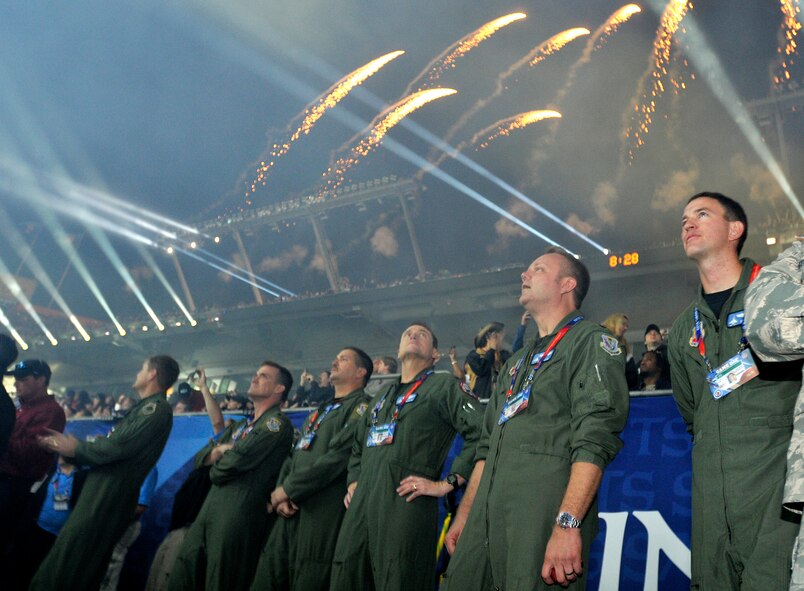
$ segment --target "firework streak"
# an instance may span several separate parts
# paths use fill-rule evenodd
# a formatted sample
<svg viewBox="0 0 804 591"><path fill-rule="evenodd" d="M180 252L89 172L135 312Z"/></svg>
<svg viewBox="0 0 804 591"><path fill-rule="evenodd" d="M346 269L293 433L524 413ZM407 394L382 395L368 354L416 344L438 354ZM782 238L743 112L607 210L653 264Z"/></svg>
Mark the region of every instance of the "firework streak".
<svg viewBox="0 0 804 591"><path fill-rule="evenodd" d="M470 142L473 145L478 143L482 139L484 140L478 144L478 149L484 149L493 141L501 136L509 136L513 131L518 130L545 119L554 118L562 118L561 114L553 110L534 110L503 119L480 131L474 135Z"/></svg>
<svg viewBox="0 0 804 591"><path fill-rule="evenodd" d="M519 20L526 18L526 13L513 13L488 22L476 30L453 44L428 63L421 73L414 78L403 93L403 96L407 95L415 89L420 90L436 82L444 71L455 68L457 60L489 38L501 29ZM416 86L426 77L425 81L420 88Z"/></svg>
<svg viewBox="0 0 804 591"><path fill-rule="evenodd" d="M256 175L245 194L247 196L255 191L258 185L265 185L269 171L275 164L277 160L288 152L292 144L302 136L309 134L316 122L322 118L325 112L335 106L353 90L391 61L404 54L404 51L394 51L378 58L366 64L344 77L331 87L294 119L304 118L297 128L284 143L273 145L265 161L261 161L256 171Z"/></svg>
<svg viewBox="0 0 804 591"><path fill-rule="evenodd" d="M327 177L323 191L332 191L343 183L346 171L355 165L378 146L388 131L409 115L430 102L457 93L455 89L445 88L437 88L420 91L401 100L376 117L370 126L371 130L367 136L351 149L348 157L338 159L335 164L329 167L323 176ZM380 123L375 123L378 119Z"/></svg>
<svg viewBox="0 0 804 591"><path fill-rule="evenodd" d="M519 60L498 76L493 93L485 99L481 99L462 115L460 119L447 131L443 141L449 143L458 131L478 112L503 93L507 81L521 68L527 64L533 66L542 61L547 57L557 52L569 43L579 37L590 34L590 30L583 28L573 28L557 34L537 46L525 56ZM447 156L446 152L441 154L433 161L434 149L430 156L431 167L437 167ZM421 176L427 170L421 170L417 176Z"/></svg>
<svg viewBox="0 0 804 591"><path fill-rule="evenodd" d="M686 87L684 83L678 84L668 76L668 70L674 38L681 25L683 19L693 5L687 0L671 0L662 15L654 42L650 65L640 79L636 94L639 98L634 100L632 117L636 116L636 122L629 126L625 134L625 144L629 162L633 161L637 149L645 144L645 136L649 133L658 100L663 95L667 81L674 85L677 91Z"/></svg>
<svg viewBox="0 0 804 591"><path fill-rule="evenodd" d="M798 16L800 11L798 0L780 0L780 6L783 16L783 22L782 26L783 34L783 46L778 48L777 52L780 56L781 60L778 73L774 77L774 83L778 86L788 83L791 79L790 68L794 63L794 58L797 54L797 47L796 38L802 26Z"/></svg>

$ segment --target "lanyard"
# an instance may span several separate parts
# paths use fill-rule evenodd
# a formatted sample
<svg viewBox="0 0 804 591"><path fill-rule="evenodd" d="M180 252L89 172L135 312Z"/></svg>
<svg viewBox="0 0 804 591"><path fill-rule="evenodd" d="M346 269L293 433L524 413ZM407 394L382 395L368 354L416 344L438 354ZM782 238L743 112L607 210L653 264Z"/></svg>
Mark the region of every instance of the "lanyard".
<svg viewBox="0 0 804 591"><path fill-rule="evenodd" d="M74 473L68 475L64 474L59 470L53 482L54 492L54 499L69 499L71 495L73 482L72 477ZM64 488L63 495L59 497L59 482L63 480Z"/></svg>
<svg viewBox="0 0 804 591"><path fill-rule="evenodd" d="M694 309L694 323L695 337L698 351L702 357L709 372L714 371L706 354L706 348L703 333L702 323L697 305ZM738 353L747 347L748 342L745 336L744 320L741 325L742 335L738 347ZM748 281L749 286L755 280L761 269L761 265L754 264L751 274Z"/></svg>
<svg viewBox="0 0 804 591"><path fill-rule="evenodd" d="M392 422L396 423L398 419L400 411L410 397L424 382L428 377L434 373L434 370L430 369L418 379L396 405L396 407L392 416ZM389 394L395 388L390 388L383 396L374 408L372 412L372 425L376 425L378 421L378 414L383 406L386 399Z"/></svg>
<svg viewBox="0 0 804 591"><path fill-rule="evenodd" d="M314 411L306 430L306 434L316 433L320 425L331 411L335 410L341 406L341 403L331 402L325 409L319 419L319 410Z"/></svg>
<svg viewBox="0 0 804 591"><path fill-rule="evenodd" d="M242 437L246 436L254 429L256 421L253 420L245 425L241 426L232 436L232 442L234 443L238 441Z"/></svg>
<svg viewBox="0 0 804 591"><path fill-rule="evenodd" d="M576 324L584 318L579 315L568 322L554 337L549 344L547 348L541 355L531 370L526 380L527 383L532 382L536 373L544 361L570 329ZM506 394L506 399L511 397L513 393L516 380L523 361L529 357L530 353L522 356L517 364L509 387Z"/></svg>

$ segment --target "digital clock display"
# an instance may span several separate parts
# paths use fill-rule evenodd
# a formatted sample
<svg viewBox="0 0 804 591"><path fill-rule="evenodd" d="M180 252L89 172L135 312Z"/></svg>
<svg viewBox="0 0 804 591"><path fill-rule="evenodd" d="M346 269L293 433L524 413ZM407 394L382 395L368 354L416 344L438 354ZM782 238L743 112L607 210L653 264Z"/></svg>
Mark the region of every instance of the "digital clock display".
<svg viewBox="0 0 804 591"><path fill-rule="evenodd" d="M630 252L619 255L611 255L609 258L609 264L610 268L635 266L639 264L639 252Z"/></svg>

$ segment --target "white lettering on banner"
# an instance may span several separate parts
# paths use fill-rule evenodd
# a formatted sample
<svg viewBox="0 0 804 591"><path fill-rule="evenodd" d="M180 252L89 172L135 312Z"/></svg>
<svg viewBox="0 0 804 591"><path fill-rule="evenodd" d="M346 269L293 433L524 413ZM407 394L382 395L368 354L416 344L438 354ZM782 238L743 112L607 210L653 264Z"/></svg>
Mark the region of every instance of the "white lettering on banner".
<svg viewBox="0 0 804 591"><path fill-rule="evenodd" d="M691 557L689 549L672 530L658 511L633 511L634 517L643 524L648 534L644 583L643 591L659 591L659 561L661 552L689 578L691 574ZM599 591L618 591L619 585L621 562L628 512L601 512L598 516L606 522L606 531L602 561Z"/></svg>
<svg viewBox="0 0 804 591"><path fill-rule="evenodd" d="M598 517L606 522L605 541L601 569L599 591L615 590L619 589L620 572L622 553L626 523L628 518L628 512L605 513L601 512Z"/></svg>

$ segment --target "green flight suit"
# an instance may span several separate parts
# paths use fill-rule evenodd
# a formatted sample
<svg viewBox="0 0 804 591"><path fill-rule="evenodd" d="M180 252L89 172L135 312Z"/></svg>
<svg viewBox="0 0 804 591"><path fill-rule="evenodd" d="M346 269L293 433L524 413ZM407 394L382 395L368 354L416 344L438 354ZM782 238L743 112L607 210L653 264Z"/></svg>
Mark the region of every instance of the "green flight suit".
<svg viewBox="0 0 804 591"><path fill-rule="evenodd" d="M790 580L791 558L797 527L780 516L784 484L787 448L791 438L794 408L801 378L801 363L764 363L754 354L760 375L717 401L711 393L707 381L708 370L696 343L693 309L697 306L702 324L705 350L712 367L716 368L737 353L743 332L741 325L727 326L730 315L744 310L744 298L754 264L750 259L745 259L740 278L716 319L707 304L700 288L697 298L676 320L670 332L668 347L675 401L694 439L693 448L691 590L720 591L730 589L787 589Z"/></svg>
<svg viewBox="0 0 804 591"><path fill-rule="evenodd" d="M464 437L463 450L452 462L451 470L467 479L470 475L482 421L482 407L476 398L464 392L453 375L431 374L401 408L392 444L369 447L365 446L375 410L384 393L389 393L377 414L377 425L390 423L399 398L405 395L413 384L400 384L399 378L388 385L373 399L355 436L347 481L359 483L342 524L334 555L330 590L335 591L380 590L433 591L435 584L436 551L438 532L438 498L423 496L409 502L397 494L396 489L403 478L412 475L438 480L457 431Z"/></svg>
<svg viewBox="0 0 804 591"><path fill-rule="evenodd" d="M248 589L252 581L269 524L267 503L283 462L289 453L292 442L293 428L289 419L280 411L278 406L273 406L250 425L246 418L226 428L219 441L220 445L236 440L234 446L213 464L210 471L212 486L197 518L190 528L179 552L169 582L170 591L196 591L203 589L210 591L235 591ZM201 465L216 443L210 443L195 456L196 467Z"/></svg>
<svg viewBox="0 0 804 591"><path fill-rule="evenodd" d="M326 591L329 587L331 564L338 533L345 511L343 500L347 491L346 474L356 427L366 412L371 397L361 388L342 398L322 403L315 412L310 414L301 429L302 437L311 432L311 426L318 425L314 438L307 449L301 449L302 438L283 468L279 481L288 495L301 509L290 519L279 518L268 537L251 587L253 591L276 591L283 589L302 591Z"/></svg>
<svg viewBox="0 0 804 591"><path fill-rule="evenodd" d="M512 591L558 588L544 584L540 574L546 550L574 462L588 462L604 469L623 446L618 435L625 426L630 402L625 373L625 355L615 339L603 327L582 319L569 330L534 374L527 408L500 425L499 421L516 366L523 359L512 390L514 396L525 387L536 354L543 353L557 332L578 315L577 311L562 319L552 334L536 339L513 356L503 368L485 413L483 433L477 449L477 459L486 463L472 508L441 587L452 591L501 589ZM590 546L599 529L596 498L581 525L583 565L588 570ZM570 585L572 589L585 589L586 575Z"/></svg>
<svg viewBox="0 0 804 591"><path fill-rule="evenodd" d="M32 580L30 590L86 591L99 588L107 568L114 546L131 523L141 487L147 475L157 462L167 442L173 422L171 407L161 392L141 400L117 423L109 436L79 443L75 452L76 463L91 467L77 503L54 545Z"/></svg>

